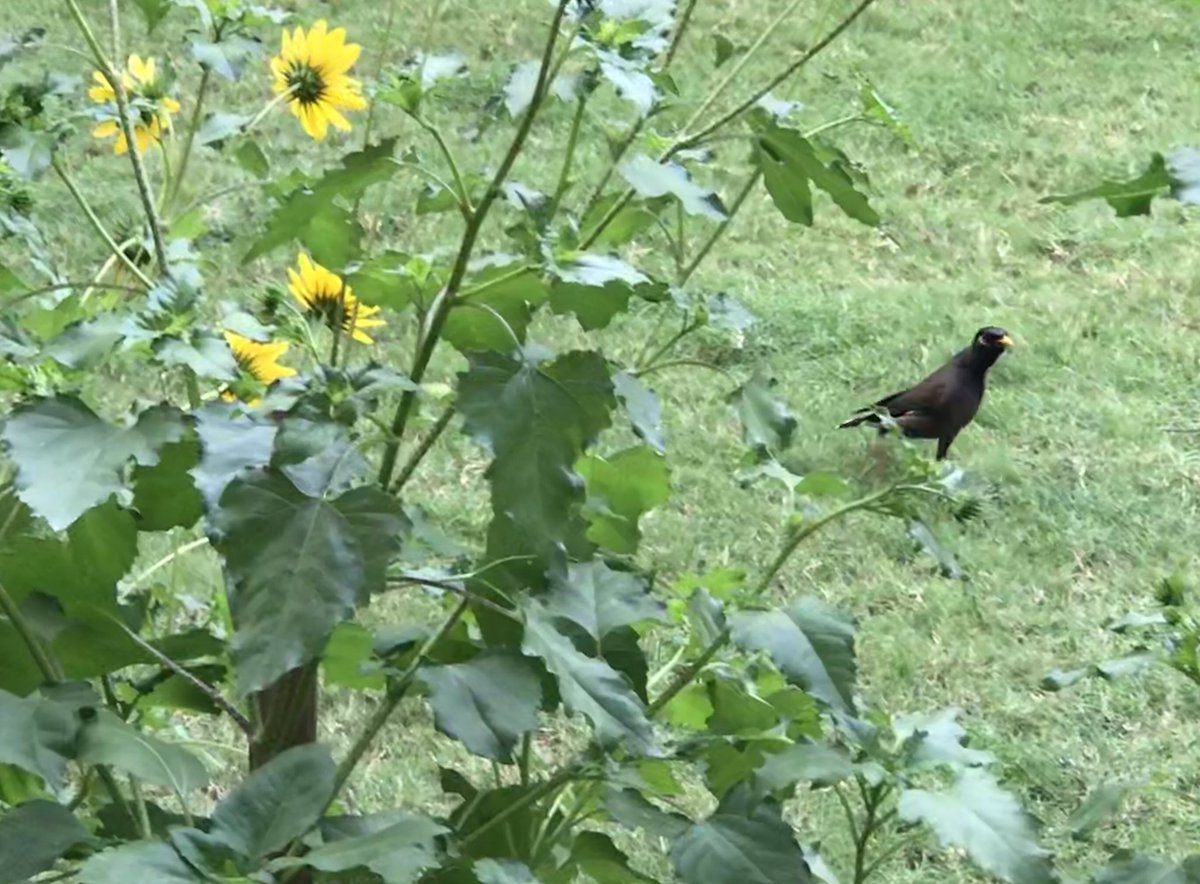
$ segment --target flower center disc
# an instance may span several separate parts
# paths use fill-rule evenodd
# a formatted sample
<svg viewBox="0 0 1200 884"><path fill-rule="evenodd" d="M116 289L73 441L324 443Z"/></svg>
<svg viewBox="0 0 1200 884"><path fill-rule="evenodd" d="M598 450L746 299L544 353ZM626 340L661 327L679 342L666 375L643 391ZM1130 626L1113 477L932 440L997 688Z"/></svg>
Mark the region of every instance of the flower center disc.
<svg viewBox="0 0 1200 884"><path fill-rule="evenodd" d="M293 62L288 71L286 78L287 85L302 104L314 104L320 101L324 91L325 85L319 71L309 65Z"/></svg>

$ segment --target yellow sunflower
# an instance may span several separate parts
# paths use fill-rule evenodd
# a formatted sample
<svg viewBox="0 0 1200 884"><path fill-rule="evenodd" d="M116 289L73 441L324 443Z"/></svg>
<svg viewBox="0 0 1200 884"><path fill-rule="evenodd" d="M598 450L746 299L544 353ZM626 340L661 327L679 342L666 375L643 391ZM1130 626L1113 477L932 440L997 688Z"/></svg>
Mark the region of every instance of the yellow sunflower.
<svg viewBox="0 0 1200 884"><path fill-rule="evenodd" d="M222 399L231 402L240 399L252 407L260 404L261 398L255 395L255 381L267 386L277 380L296 375L295 369L278 364L278 360L289 348L288 342L259 342L230 331L224 331L223 335L230 347L238 367L244 374L243 379L223 388L220 393Z"/></svg>
<svg viewBox="0 0 1200 884"><path fill-rule="evenodd" d="M307 33L299 26L291 33L283 32L281 53L270 61L274 79L274 91L278 95L290 92L289 105L305 132L316 141L324 140L329 124L343 131L349 131L352 126L339 110L362 110L368 105L361 94L361 83L346 75L359 57L361 45L345 43L346 33L344 27L328 31L326 20L318 20Z"/></svg>
<svg viewBox="0 0 1200 884"><path fill-rule="evenodd" d="M300 254L297 269L288 268L289 289L307 313L318 316L332 329L341 328L357 341L368 344L375 343L365 330L386 325L385 320L376 316L380 311L380 307L364 305L355 298L350 287L336 274L310 259L306 254Z"/></svg>
<svg viewBox="0 0 1200 884"><path fill-rule="evenodd" d="M135 138L139 153L145 153L152 142L160 141L164 127L170 123L170 115L180 110L179 102L165 94L157 76L155 58L142 59L136 53L129 56L126 70L121 73L122 83L130 101ZM87 94L94 103L110 106L114 117L116 113L116 96L112 85L100 71L94 71L93 84ZM115 137L114 152L122 155L128 151L127 140L118 119L110 118L99 123L91 132L97 138Z"/></svg>

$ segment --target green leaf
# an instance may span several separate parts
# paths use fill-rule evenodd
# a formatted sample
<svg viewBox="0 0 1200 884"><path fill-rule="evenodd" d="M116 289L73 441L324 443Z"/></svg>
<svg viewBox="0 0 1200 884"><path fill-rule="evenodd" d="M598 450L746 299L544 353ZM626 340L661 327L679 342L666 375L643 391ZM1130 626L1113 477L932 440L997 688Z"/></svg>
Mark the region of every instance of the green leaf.
<svg viewBox="0 0 1200 884"><path fill-rule="evenodd" d="M370 632L359 624L347 621L339 624L333 631L322 655L322 670L326 685L333 685L358 690L382 690L386 685L386 678L377 661L371 666L374 656L374 639Z"/></svg>
<svg viewBox="0 0 1200 884"><path fill-rule="evenodd" d="M678 813L665 811L650 802L636 789L619 787L612 784L605 784L603 799L605 809L614 820L632 831L673 840L679 837L692 824L688 818Z"/></svg>
<svg viewBox="0 0 1200 884"><path fill-rule="evenodd" d="M654 225L659 214L670 202L669 198L665 197L655 200L644 200L631 202L619 209L595 240L594 248L615 248L629 243L640 234ZM615 192L596 202L580 222L580 230L591 233L616 206L623 194Z"/></svg>
<svg viewBox="0 0 1200 884"><path fill-rule="evenodd" d="M458 408L464 418L464 433L491 449L494 458L485 475L490 483L494 518L492 530L512 537L508 556L528 552L541 557L550 556L579 531L571 511L583 498L582 484L573 468L579 456L609 424L614 401L607 365L597 352L571 352L547 363L528 349L517 360L494 353L472 355L469 370L459 375Z"/></svg>
<svg viewBox="0 0 1200 884"><path fill-rule="evenodd" d="M728 399L742 422L744 443L760 455L778 454L789 446L798 423L785 404L775 396L772 390L776 383L775 379L767 379L756 370L752 378L732 393Z"/></svg>
<svg viewBox="0 0 1200 884"><path fill-rule="evenodd" d="M650 596L646 582L636 574L611 569L603 561L593 561L569 564L565 578L552 580L550 592L543 600L547 615L567 619L581 626L595 641L600 642L613 630L648 620L663 620L664 606Z"/></svg>
<svg viewBox="0 0 1200 884"><path fill-rule="evenodd" d="M200 455L199 442L192 434L185 438L165 445L159 450L159 462L152 466L137 466L133 472L134 497L133 506L140 516L137 522L138 529L144 531L166 531L176 527L189 528L197 522L202 514L202 501L191 474L198 464Z"/></svg>
<svg viewBox="0 0 1200 884"><path fill-rule="evenodd" d="M209 879L194 871L169 844L158 841L136 841L95 854L87 859L81 868L78 880L83 884L129 884L136 881L153 882L157 884L200 884Z"/></svg>
<svg viewBox="0 0 1200 884"><path fill-rule="evenodd" d="M228 345L224 339L205 332L193 330L184 337L170 337L161 339L155 343L154 353L165 365L186 366L200 378L221 381L234 380L238 375L238 365Z"/></svg>
<svg viewBox="0 0 1200 884"><path fill-rule="evenodd" d="M284 857L269 864L272 871L304 865L327 873L347 872L356 868L365 868L380 876L386 884L406 884L417 881L425 870L437 865L438 859L434 839L450 830L423 816L402 815L398 819L383 827L354 836L329 840L299 857Z"/></svg>
<svg viewBox="0 0 1200 884"><path fill-rule="evenodd" d="M743 806L736 793L723 803L712 816L694 825L676 841L671 853L672 863L677 873L686 884L729 884L736 881L740 884L806 884L811 878L800 847L795 841L791 826L782 819L776 806L764 803L754 808Z"/></svg>
<svg viewBox="0 0 1200 884"><path fill-rule="evenodd" d="M759 126L759 142L758 161L764 175L764 183L776 206L787 220L811 226L814 220L810 184L826 192L846 215L867 225L876 226L880 221L879 215L870 205L866 196L855 188L853 179L840 160L834 159L827 164L820 156L816 147L795 129L781 127L768 119Z"/></svg>
<svg viewBox="0 0 1200 884"><path fill-rule="evenodd" d="M252 116L222 112L217 112L208 115L198 130L196 136L196 144L201 145L218 145L239 134L246 125L252 120Z"/></svg>
<svg viewBox="0 0 1200 884"><path fill-rule="evenodd" d="M975 767L961 771L953 788L942 793L910 788L901 794L897 808L901 819L912 822L923 822L932 828L943 845L962 848L977 866L1002 880L1019 884L1049 884L1058 880L1046 852L1037 844L1033 824L1012 794L1002 789L990 774Z"/></svg>
<svg viewBox="0 0 1200 884"><path fill-rule="evenodd" d="M58 396L18 407L5 424L3 434L17 468L17 487L20 498L57 531L66 528L84 512L125 487L123 473L130 459L143 466L158 463L158 448L181 437L184 429L177 410L163 405L142 411L133 427L118 427L106 423L75 397Z"/></svg>
<svg viewBox="0 0 1200 884"><path fill-rule="evenodd" d="M719 67L732 57L737 50L732 42L729 38L722 34L713 34L714 48L714 66Z"/></svg>
<svg viewBox="0 0 1200 884"><path fill-rule="evenodd" d="M332 498L306 495L283 475L260 470L245 478L235 479L226 489L213 519L218 536L214 545L224 557L234 588L230 595L230 609L237 628L232 651L237 666L239 694L245 695L270 684L288 671L318 657L335 626L368 600L369 593L383 591L385 566L398 551L408 524L396 499L373 487L359 487Z"/></svg>
<svg viewBox="0 0 1200 884"><path fill-rule="evenodd" d="M473 867L474 876L480 884L539 884L538 880L528 866L519 861L511 859L502 859L484 858L476 862Z"/></svg>
<svg viewBox="0 0 1200 884"><path fill-rule="evenodd" d="M865 116L889 129L905 144L911 145L915 142L910 128L903 120L899 113L883 99L872 83L868 80L862 83L859 92L859 97Z"/></svg>
<svg viewBox="0 0 1200 884"><path fill-rule="evenodd" d="M895 737L904 744L906 764L912 769L943 764L962 766L974 766L990 764L996 759L990 752L968 748L964 745L967 733L955 720L960 710L949 708L927 715L897 715L893 718L892 727Z"/></svg>
<svg viewBox="0 0 1200 884"><path fill-rule="evenodd" d="M685 168L675 162L659 163L644 154L637 154L620 167L621 174L633 189L642 197L655 198L669 195L677 198L687 214L702 216L714 221L723 221L729 216L717 193L706 189L692 181Z"/></svg>
<svg viewBox="0 0 1200 884"><path fill-rule="evenodd" d="M636 377L630 373L622 371L613 376L614 389L624 408L636 435L659 453L665 453L666 447L665 429L663 423L662 410L657 396Z"/></svg>
<svg viewBox="0 0 1200 884"><path fill-rule="evenodd" d="M356 199L370 186L388 180L397 168L393 157L396 139L391 138L343 157L340 167L328 171L311 186L297 188L276 208L267 222L265 231L241 260L246 263L294 240L306 243L317 254L314 244L327 241L331 235L342 235L350 220L347 212L333 203L339 197L348 200ZM327 261L318 256L320 262L334 269L342 267L346 261ZM329 248L340 254L345 251L345 242Z"/></svg>
<svg viewBox="0 0 1200 884"><path fill-rule="evenodd" d="M657 750L652 728L643 704L623 677L604 661L586 656L578 651L568 638L555 627L552 615L537 601L530 599L525 606L524 652L541 658L550 672L557 678L559 691L568 710L585 715L592 722L597 742L605 747L622 743L631 751L650 755Z"/></svg>
<svg viewBox="0 0 1200 884"><path fill-rule="evenodd" d="M958 580L964 580L967 576L960 566L954 554L943 545L926 522L920 519L913 519L908 525L908 535L920 548L936 561L941 575L947 579Z"/></svg>
<svg viewBox="0 0 1200 884"><path fill-rule="evenodd" d="M1127 795L1136 788L1138 784L1124 780L1111 780L1103 783L1091 791L1086 798L1069 817L1066 825L1074 839L1084 839L1116 812Z"/></svg>
<svg viewBox="0 0 1200 884"><path fill-rule="evenodd" d="M1092 674L1092 670L1086 667L1067 671L1061 670L1053 670L1042 679L1041 686L1043 690L1055 692L1072 686Z"/></svg>
<svg viewBox="0 0 1200 884"><path fill-rule="evenodd" d="M73 757L78 721L71 708L36 695L18 697L0 690L0 763L10 764L42 777L50 787L57 788L69 758Z"/></svg>
<svg viewBox="0 0 1200 884"><path fill-rule="evenodd" d="M651 280L643 273L617 257L594 253L580 253L556 264L554 268L554 280L549 291L549 304L556 314L574 314L582 328L589 331L606 327L616 315L627 310L629 301L640 289L651 285Z"/></svg>
<svg viewBox="0 0 1200 884"><path fill-rule="evenodd" d="M191 44L191 54L194 59L226 79L232 81L239 79L248 65L256 61L263 53L262 43L258 40L234 33L225 35L217 43L194 38Z"/></svg>
<svg viewBox="0 0 1200 884"><path fill-rule="evenodd" d="M596 455L587 455L579 461L576 468L587 484L588 500L585 515L589 523L587 538L600 546L617 553L632 554L637 550L640 540L639 520L641 516L666 502L670 494L668 469L663 456L645 446L636 446L606 458Z"/></svg>
<svg viewBox="0 0 1200 884"><path fill-rule="evenodd" d="M1054 195L1043 198L1040 202L1071 205L1094 199L1104 199L1119 217L1150 215L1153 199L1170 194L1172 184L1166 161L1161 153L1154 152L1145 171L1136 178L1123 181L1107 179L1097 186L1067 194Z"/></svg>
<svg viewBox="0 0 1200 884"><path fill-rule="evenodd" d="M1195 868L1189 862L1181 866L1170 862L1164 862L1144 854L1121 850L1114 854L1108 865L1096 873L1092 880L1096 884L1196 884Z"/></svg>
<svg viewBox="0 0 1200 884"><path fill-rule="evenodd" d="M474 351L494 351L511 354L517 347L517 342L524 343L527 329L535 308L546 301L548 292L537 269L531 267L521 272L522 264L491 264L475 272L468 279L466 291L470 292L451 310L443 330L443 337L464 355Z"/></svg>
<svg viewBox="0 0 1200 884"><path fill-rule="evenodd" d="M247 138L242 140L232 155L240 167L255 177L261 180L266 179L270 172L270 163L269 159L257 142L252 139Z"/></svg>
<svg viewBox="0 0 1200 884"><path fill-rule="evenodd" d="M571 852L567 867L572 867L582 872L598 884L627 884L627 882L649 882L657 884L656 880L637 871L630 866L628 857L619 849L609 836L600 832L588 830L577 834L571 846Z"/></svg>
<svg viewBox="0 0 1200 884"><path fill-rule="evenodd" d="M86 764L104 764L132 774L145 782L170 788L180 796L208 784L209 776L203 764L193 755L181 747L158 739L127 724L107 709L99 709L95 716L85 720L79 731L78 760Z"/></svg>
<svg viewBox="0 0 1200 884"><path fill-rule="evenodd" d="M854 694L857 671L854 649L855 624L849 617L815 598L800 599L786 610L738 612L731 617L732 638L735 643L749 651L765 651L790 681L805 689L821 702L838 711L851 712L855 709Z"/></svg>
<svg viewBox="0 0 1200 884"><path fill-rule="evenodd" d="M210 405L194 413L195 425L201 448L200 462L191 471L195 485L208 509L215 510L222 494L231 481L252 469L264 466L269 462L278 428L275 424L258 423L249 417L234 413L228 405Z"/></svg>
<svg viewBox="0 0 1200 884"><path fill-rule="evenodd" d="M34 131L18 126L9 125L0 128L0 156L17 175L26 180L34 180L51 166L58 141L56 135L50 131Z"/></svg>
<svg viewBox="0 0 1200 884"><path fill-rule="evenodd" d="M307 744L286 750L252 773L215 807L211 819L211 835L241 855L255 861L283 847L309 830L321 816L333 791L335 766L328 749L317 744Z"/></svg>
<svg viewBox="0 0 1200 884"><path fill-rule="evenodd" d="M1100 663L1095 666L1095 673L1106 680L1112 681L1140 673L1162 657L1156 651L1144 649L1138 649L1127 654Z"/></svg>
<svg viewBox="0 0 1200 884"><path fill-rule="evenodd" d="M764 763L755 773L756 785L766 792L772 793L782 790L792 791L798 783L809 782L816 786L830 786L854 776L856 768L851 759L844 752L831 746L809 742L800 742L776 754L769 756Z"/></svg>
<svg viewBox="0 0 1200 884"><path fill-rule="evenodd" d="M71 811L62 805L51 801L38 800L25 803L7 810L0 818L0 882L20 882L52 867L55 861L74 846L88 842L91 837Z"/></svg>
<svg viewBox="0 0 1200 884"><path fill-rule="evenodd" d="M92 319L72 324L50 342L45 349L46 355L58 362L69 367L79 369L89 368L108 358L117 344L125 338L130 328L131 318L125 314L114 312L101 314Z"/></svg>
<svg viewBox="0 0 1200 884"><path fill-rule="evenodd" d="M152 33L175 4L170 0L133 0L144 18L147 34Z"/></svg>
<svg viewBox="0 0 1200 884"><path fill-rule="evenodd" d="M437 728L449 736L460 741L474 754L506 763L511 762L513 748L522 736L538 726L538 711L542 702L540 678L527 659L508 651L498 650L483 653L464 663L421 668L419 678L428 686Z"/></svg>

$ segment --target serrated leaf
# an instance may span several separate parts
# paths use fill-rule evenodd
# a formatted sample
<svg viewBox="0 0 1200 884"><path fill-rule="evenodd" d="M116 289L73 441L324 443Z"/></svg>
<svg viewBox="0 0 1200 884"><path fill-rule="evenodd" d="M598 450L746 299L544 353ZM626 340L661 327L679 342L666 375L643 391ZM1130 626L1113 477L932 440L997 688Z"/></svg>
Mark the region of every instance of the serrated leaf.
<svg viewBox="0 0 1200 884"><path fill-rule="evenodd" d="M70 325L47 345L44 352L56 361L71 368L84 369L95 365L109 356L120 341L125 338L130 328L131 316L116 312L101 314L95 318Z"/></svg>
<svg viewBox="0 0 1200 884"><path fill-rule="evenodd" d="M665 503L670 496L669 475L665 457L646 446L636 446L607 457L587 455L577 463L577 470L586 483L588 498L585 515L589 523L587 538L599 546L617 553L632 554L636 552L640 541L639 519L646 513Z"/></svg>
<svg viewBox="0 0 1200 884"><path fill-rule="evenodd" d="M1150 214L1154 198L1168 195L1171 191L1172 184L1166 161L1162 154L1155 152L1144 172L1135 178L1122 181L1106 179L1096 186L1072 193L1044 197L1040 202L1071 205L1094 199L1104 199L1119 217L1126 217Z"/></svg>
<svg viewBox="0 0 1200 884"><path fill-rule="evenodd" d="M899 817L910 822L923 822L931 827L942 845L962 848L977 866L1000 879L1015 884L1049 884L1058 880L1047 854L1037 843L1033 825L1012 794L1002 789L991 775L980 769L970 768L961 771L953 788L942 793L911 788L901 793L898 805Z"/></svg>
<svg viewBox="0 0 1200 884"><path fill-rule="evenodd" d="M614 389L624 408L636 435L660 453L665 453L666 444L661 405L656 395L637 378L627 372L619 372L613 376Z"/></svg>
<svg viewBox="0 0 1200 884"><path fill-rule="evenodd" d="M189 437L164 445L159 451L159 462L152 466L137 466L133 472L134 499L133 506L140 516L137 522L138 529L144 531L166 531L176 527L188 528L195 524L203 513L203 503L190 473L199 463L200 450L198 440L189 433Z"/></svg>
<svg viewBox="0 0 1200 884"><path fill-rule="evenodd" d="M659 163L644 154L637 154L620 167L621 174L633 189L643 197L654 198L670 195L677 199L688 214L701 216L716 221L723 221L729 216L717 193L706 189L692 181L685 168L673 162Z"/></svg>
<svg viewBox="0 0 1200 884"><path fill-rule="evenodd" d="M467 290L474 291L451 310L443 330L443 337L464 355L473 351L493 351L509 353L525 342L526 332L535 308L547 300L548 290L536 268L528 267L522 272L522 264L498 263L477 270L468 279Z"/></svg>
<svg viewBox="0 0 1200 884"><path fill-rule="evenodd" d="M222 494L232 480L252 469L264 466L269 462L278 428L275 424L260 423L247 416L234 413L229 405L211 405L194 412L195 426L201 449L200 461L190 472L207 509L215 510Z"/></svg>
<svg viewBox="0 0 1200 884"><path fill-rule="evenodd" d="M539 677L527 659L507 651L491 651L479 655L466 662L443 666L423 667L418 678L428 686L437 729L460 741L474 754L506 763L511 761L513 749L522 736L538 726L538 711L543 700Z"/></svg>
<svg viewBox="0 0 1200 884"><path fill-rule="evenodd" d="M437 864L438 860L434 839L450 830L425 817L406 815L383 828L355 836L335 839L308 851L301 857L287 857L272 862L269 867L273 870L304 866L331 873L346 872L356 868L366 868L380 876L386 884L406 884L417 881L425 870Z"/></svg>
<svg viewBox="0 0 1200 884"><path fill-rule="evenodd" d="M183 795L208 783L210 777L199 759L181 747L161 740L129 725L106 709L99 709L95 716L85 720L79 731L78 760L86 764L103 764L133 774L145 782L170 788L178 794Z"/></svg>
<svg viewBox="0 0 1200 884"><path fill-rule="evenodd" d="M286 750L252 773L216 806L211 816L211 835L245 857L255 861L284 847L295 838L305 833L321 816L333 791L335 766L328 749L317 744L307 744Z"/></svg>
<svg viewBox="0 0 1200 884"><path fill-rule="evenodd" d="M836 747L810 742L800 742L778 753L771 755L755 773L756 786L767 792L775 792L781 790L792 790L798 783L808 782L818 786L830 786L854 776L856 768L850 757Z"/></svg>
<svg viewBox="0 0 1200 884"><path fill-rule="evenodd" d="M991 764L996 759L990 752L967 748L964 744L968 733L956 721L959 709L947 708L928 715L896 715L892 722L893 733L905 746L907 764L913 768L931 765L946 764L968 766Z"/></svg>
<svg viewBox="0 0 1200 884"><path fill-rule="evenodd" d="M20 498L57 531L66 528L84 512L124 488L124 470L130 459L143 466L158 463L158 448L181 437L184 428L177 410L167 407L153 407L141 413L133 427L119 427L106 423L75 397L59 396L18 407L4 425L4 436L17 469L17 487Z"/></svg>
<svg viewBox="0 0 1200 884"><path fill-rule="evenodd" d="M854 694L857 671L854 648L855 625L848 616L814 598L800 599L786 610L737 612L730 619L733 641L746 650L767 652L785 676L831 708L845 712L854 711Z"/></svg>
<svg viewBox="0 0 1200 884"><path fill-rule="evenodd" d="M556 628L551 614L536 601L530 599L526 605L523 651L541 658L550 672L556 677L560 694L568 710L586 716L592 724L597 742L605 747L623 743L629 750L642 754L654 753L657 749L652 727L643 704L622 676L602 660L585 656Z"/></svg>
<svg viewBox="0 0 1200 884"><path fill-rule="evenodd" d="M208 145L223 142L240 133L252 117L246 115L223 112L217 112L209 115L201 125L195 136L197 145Z"/></svg>
<svg viewBox="0 0 1200 884"><path fill-rule="evenodd" d="M270 173L270 161L256 140L245 137L233 153L234 158L240 167L258 179L266 179Z"/></svg>
<svg viewBox="0 0 1200 884"><path fill-rule="evenodd" d="M0 763L13 765L43 778L50 787L57 788L68 759L73 757L78 721L71 708L37 695L18 697L0 690Z"/></svg>
<svg viewBox="0 0 1200 884"><path fill-rule="evenodd" d="M724 293L718 293L709 299L706 305L709 325L739 333L746 331L754 325L756 318L742 303Z"/></svg>
<svg viewBox="0 0 1200 884"><path fill-rule="evenodd" d="M0 126L0 156L17 175L30 182L38 177L52 165L54 153L58 143L57 138L52 131L34 131L15 125Z"/></svg>
<svg viewBox="0 0 1200 884"><path fill-rule="evenodd" d="M155 882L155 884L202 884L206 879L191 868L169 844L159 841L136 841L95 854L87 859L81 867L78 880L83 884L128 884L135 881Z"/></svg>
<svg viewBox="0 0 1200 884"><path fill-rule="evenodd" d="M618 52L601 50L597 52L601 74L611 85L619 97L633 104L637 110L639 116L644 117L652 111L658 99L655 81L638 61L622 57Z"/></svg>
<svg viewBox="0 0 1200 884"><path fill-rule="evenodd" d="M1091 791L1082 803L1072 812L1066 824L1073 838L1082 839L1087 837L1117 811L1125 797L1137 787L1136 783L1124 780L1111 780L1103 783Z"/></svg>
<svg viewBox="0 0 1200 884"><path fill-rule="evenodd" d="M646 882L657 884L656 880L641 873L630 866L628 857L620 850L608 835L600 832L587 830L577 834L571 846L569 866L577 869L599 884L627 884L627 882Z"/></svg>
<svg viewBox="0 0 1200 884"><path fill-rule="evenodd" d="M636 574L611 569L600 560L569 564L565 578L552 580L549 594L542 599L546 614L553 617L563 617L579 625L596 641L600 642L613 630L647 620L662 620L664 606L650 596L646 582Z"/></svg>
<svg viewBox="0 0 1200 884"><path fill-rule="evenodd" d="M528 350L516 359L493 353L472 355L469 370L459 375L458 409L464 418L464 433L491 449L494 458L487 471L494 515L492 530L512 537L508 556L526 551L547 557L578 532L571 510L583 497L582 482L573 469L580 454L609 423L614 400L606 363L598 353L573 351L547 363Z"/></svg>
<svg viewBox="0 0 1200 884"><path fill-rule="evenodd" d="M134 0L134 3L142 14L145 24L147 33L153 32L162 20L175 4L171 0Z"/></svg>
<svg viewBox="0 0 1200 884"><path fill-rule="evenodd" d="M332 260L325 260L330 256L319 256L315 243L328 241L333 234L344 236L351 220L347 212L334 204L336 197L353 200L373 185L388 180L397 168L393 158L396 138L389 139L344 156L339 167L329 170L310 186L297 188L276 208L267 222L265 231L241 260L246 263L294 240L298 240L308 245L319 262L330 268L341 268L346 260L337 261L336 256L349 252L345 242L330 243L328 249L337 253Z"/></svg>
<svg viewBox="0 0 1200 884"><path fill-rule="evenodd" d="M954 554L941 543L927 523L920 519L914 519L908 525L908 536L926 553L935 560L942 576L948 579L957 580L964 580L967 576L960 566Z"/></svg>
<svg viewBox="0 0 1200 884"><path fill-rule="evenodd" d="M766 803L754 808L741 807L736 801L728 800L711 816L694 825L676 841L671 853L672 865L685 884L728 884L735 881L741 884L806 884L811 878L800 847L795 841L791 826L782 819L777 807Z"/></svg>
<svg viewBox="0 0 1200 884"><path fill-rule="evenodd" d="M205 332L193 331L185 337L172 337L160 339L154 346L155 355L167 366L186 366L200 378L216 381L230 381L238 376L238 365L228 345L224 339Z"/></svg>
<svg viewBox="0 0 1200 884"><path fill-rule="evenodd" d="M691 821L681 814L662 810L645 798L642 793L632 788L625 788L612 784L605 784L603 799L604 807L612 818L625 827L636 832L643 832L649 835L674 840L690 827Z"/></svg>
<svg viewBox="0 0 1200 884"><path fill-rule="evenodd" d="M24 803L9 809L0 818L0 882L20 882L52 867L55 861L74 846L88 842L92 838L71 811L63 805L50 801L38 800Z"/></svg>
<svg viewBox="0 0 1200 884"><path fill-rule="evenodd" d="M905 123L896 109L886 102L870 81L864 81L860 88L859 97L866 117L879 123L889 129L905 143L910 145L914 142L910 127Z"/></svg>
<svg viewBox="0 0 1200 884"><path fill-rule="evenodd" d="M874 226L880 223L879 215L870 205L866 196L855 188L853 178L837 160L825 163L814 145L797 131L770 123L761 130L759 160L767 189L776 205L787 219L811 226L813 216L809 183L826 192L846 215L865 224Z"/></svg>
<svg viewBox="0 0 1200 884"><path fill-rule="evenodd" d="M798 423L784 402L777 398L773 392L775 381L765 377L756 371L753 377L730 395L729 400L742 422L744 443L760 455L777 454L789 446Z"/></svg>
<svg viewBox="0 0 1200 884"><path fill-rule="evenodd" d="M374 592L383 591L385 566L398 551L408 524L395 498L375 488L359 487L332 498L305 494L283 475L261 470L232 482L223 493L213 521L217 536L213 544L224 557L233 586L229 605L237 628L232 651L237 665L239 694L245 695L273 682L286 672L318 657L335 626L346 618Z"/></svg>
<svg viewBox="0 0 1200 884"><path fill-rule="evenodd" d="M557 263L553 269L554 279L549 291L549 304L556 314L574 314L584 330L594 330L606 327L615 316L627 310L630 298L637 295L650 297L657 286L644 274L616 256L593 253L580 253Z"/></svg>

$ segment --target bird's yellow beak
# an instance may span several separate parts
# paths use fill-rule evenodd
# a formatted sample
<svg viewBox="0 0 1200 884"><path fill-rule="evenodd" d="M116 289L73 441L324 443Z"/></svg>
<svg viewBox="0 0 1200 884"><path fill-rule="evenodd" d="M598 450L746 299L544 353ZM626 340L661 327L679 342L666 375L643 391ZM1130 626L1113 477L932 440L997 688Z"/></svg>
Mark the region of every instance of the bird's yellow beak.
<svg viewBox="0 0 1200 884"><path fill-rule="evenodd" d="M1007 334L999 339L998 344L1005 349L1010 348L1014 346L1014 340Z"/></svg>

